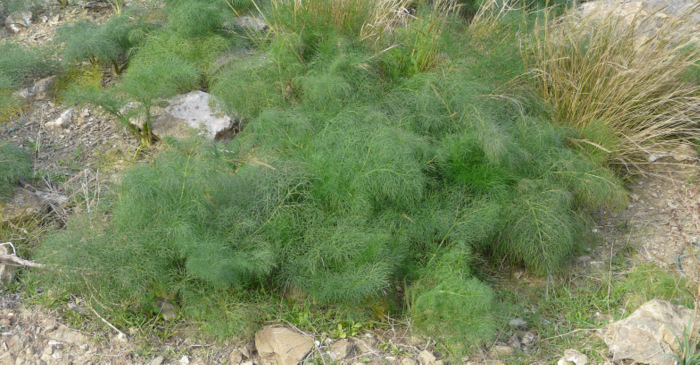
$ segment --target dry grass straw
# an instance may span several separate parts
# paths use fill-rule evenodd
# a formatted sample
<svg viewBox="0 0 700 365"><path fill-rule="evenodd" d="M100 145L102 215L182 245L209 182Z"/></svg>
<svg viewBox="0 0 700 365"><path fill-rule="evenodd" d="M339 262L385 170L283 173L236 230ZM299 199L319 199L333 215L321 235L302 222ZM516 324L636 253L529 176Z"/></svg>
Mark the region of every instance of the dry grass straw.
<svg viewBox="0 0 700 365"><path fill-rule="evenodd" d="M597 124L615 136L616 142L606 145L600 141L592 140L608 153L608 162L640 167L637 163L646 159L651 155L677 145L691 143L698 140L698 123L700 115L700 89L697 84L684 83L680 77L691 65L700 61L700 48L686 37L689 19L683 18L664 17L660 14L639 12L622 16L618 13L594 11L584 15L575 9L556 20L549 14L536 24L534 44L535 49L524 52L525 60L532 71L540 95L555 108L555 118L583 132Z"/></svg>
<svg viewBox="0 0 700 365"><path fill-rule="evenodd" d="M500 33L507 31L503 26L504 18L510 13L516 11L524 13L522 7L523 3L518 0L506 0L502 1L496 0L489 0L482 4L470 23L469 28L470 34L477 39L492 39L495 33Z"/></svg>

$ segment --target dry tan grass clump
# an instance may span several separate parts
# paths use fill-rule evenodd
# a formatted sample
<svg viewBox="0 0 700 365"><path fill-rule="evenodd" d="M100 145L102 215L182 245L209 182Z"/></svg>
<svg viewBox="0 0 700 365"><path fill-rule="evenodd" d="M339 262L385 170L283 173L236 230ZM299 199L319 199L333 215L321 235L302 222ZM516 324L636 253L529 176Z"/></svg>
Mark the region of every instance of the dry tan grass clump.
<svg viewBox="0 0 700 365"><path fill-rule="evenodd" d="M534 76L540 95L553 106L556 119L583 132L590 142L608 154L608 161L637 167L652 154L679 144L689 144L698 140L700 109L700 89L698 85L682 81L682 76L692 65L700 61L700 47L692 41L686 31L689 20L685 18L664 17L657 13L638 12L624 15L611 11L604 13L593 11L586 14L573 10L557 20L548 16L536 26L534 48L523 53Z"/></svg>

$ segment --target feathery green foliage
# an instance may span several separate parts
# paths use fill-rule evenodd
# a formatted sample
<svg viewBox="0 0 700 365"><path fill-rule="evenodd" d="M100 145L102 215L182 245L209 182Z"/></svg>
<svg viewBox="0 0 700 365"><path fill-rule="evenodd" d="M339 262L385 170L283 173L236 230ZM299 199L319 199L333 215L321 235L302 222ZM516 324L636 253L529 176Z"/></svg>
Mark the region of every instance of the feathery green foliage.
<svg viewBox="0 0 700 365"><path fill-rule="evenodd" d="M30 153L26 150L8 143L0 143L0 198L9 196L13 191L15 186L20 179L32 176L33 168Z"/></svg>
<svg viewBox="0 0 700 365"><path fill-rule="evenodd" d="M456 355L463 345L477 345L494 338L494 292L473 273L492 262L520 265L537 274L557 273L585 243L583 232L588 210L620 208L626 199L617 177L600 166L600 156L589 156L570 148L583 142L579 132L548 123L549 116L535 96L522 92L519 81L510 81L524 69L515 32L527 30L523 13L480 13L475 26L456 22L449 1L420 2L416 18L368 41L362 34L383 2L274 0L265 14L272 20L272 34L252 50L238 50L212 74L207 73L216 53L201 46L209 41L225 50L229 38L217 33L217 20L183 33L168 26L152 33L139 49L120 85L112 90L91 90L85 98L129 122L129 115L121 114L126 101L137 101L147 119L154 99L206 84L227 110L247 118L243 131L227 147L204 141L169 142L162 154L127 171L105 209L112 217L104 223L101 214L76 216L66 230L50 237L37 253L50 266L41 279L46 286L104 300L112 312L121 314L113 323L125 323L128 316L151 317L154 298L164 293L187 317L212 321L206 314L237 306L253 297L282 297L287 292L313 306L367 308L367 303L386 303L402 296L396 283L406 283L408 299L391 307L395 311L407 310L423 332L444 337ZM171 25L197 15L179 0L168 3ZM376 47L401 39L402 45L383 51ZM375 313L387 314L381 305L370 305ZM235 322L246 316L244 308L232 317Z"/></svg>
<svg viewBox="0 0 700 365"><path fill-rule="evenodd" d="M496 327L496 322L494 317L495 295L491 288L472 276L469 270L471 255L468 248L457 246L440 253L427 264L419 280L414 282L409 292L410 302L410 314L416 327L434 338L439 338L451 345L450 349L457 358L464 350L461 345L466 343L472 345L484 344L492 340Z"/></svg>
<svg viewBox="0 0 700 365"><path fill-rule="evenodd" d="M7 88L20 86L21 84L31 78L40 77L45 75L51 72L53 68L49 61L46 60L46 55L42 54L42 49L28 49L18 44L10 42L5 42L0 45L0 86Z"/></svg>
<svg viewBox="0 0 700 365"><path fill-rule="evenodd" d="M224 1L214 0L171 0L168 4L169 15L168 20L168 25L172 31L187 37L198 37L215 32L221 28L224 17L227 13Z"/></svg>
<svg viewBox="0 0 700 365"><path fill-rule="evenodd" d="M86 22L80 22L69 25L65 25L58 29L58 35L57 40L64 43L63 52L63 61L71 63L77 63L86 60L104 65L113 66L115 74L119 74L127 65L134 48L138 46L143 37L131 36L132 32L137 32L141 35L150 31L155 25L140 23L138 12L128 12L111 18L108 22L103 25Z"/></svg>

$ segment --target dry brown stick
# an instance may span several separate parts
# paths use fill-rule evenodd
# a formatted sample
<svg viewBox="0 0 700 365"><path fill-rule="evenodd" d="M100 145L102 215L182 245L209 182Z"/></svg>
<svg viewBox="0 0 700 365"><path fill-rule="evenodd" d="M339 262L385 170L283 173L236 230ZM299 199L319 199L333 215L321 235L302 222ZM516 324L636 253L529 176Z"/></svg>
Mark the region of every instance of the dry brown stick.
<svg viewBox="0 0 700 365"><path fill-rule="evenodd" d="M0 254L0 265L14 266L23 267L29 267L42 268L46 265L36 263L28 260L22 259L13 254Z"/></svg>
<svg viewBox="0 0 700 365"><path fill-rule="evenodd" d="M46 265L36 263L28 260L23 259L17 256L14 246L11 242L7 242L3 243L0 243L0 246L11 246L13 254L0 254L0 265L14 266L21 267L32 267L41 268Z"/></svg>

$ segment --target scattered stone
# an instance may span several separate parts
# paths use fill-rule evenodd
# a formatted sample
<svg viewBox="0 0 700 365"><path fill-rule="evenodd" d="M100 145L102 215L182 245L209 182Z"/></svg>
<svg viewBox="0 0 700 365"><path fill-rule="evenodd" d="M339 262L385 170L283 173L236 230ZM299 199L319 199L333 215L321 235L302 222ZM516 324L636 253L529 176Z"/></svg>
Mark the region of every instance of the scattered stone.
<svg viewBox="0 0 700 365"><path fill-rule="evenodd" d="M376 348L375 347L377 342L375 341L377 340L372 337L366 337L364 338L355 340L355 344L357 349L359 353L371 353L376 352Z"/></svg>
<svg viewBox="0 0 700 365"><path fill-rule="evenodd" d="M436 358L431 352L427 350L424 350L420 352L418 356L418 360L421 364L422 365L434 365Z"/></svg>
<svg viewBox="0 0 700 365"><path fill-rule="evenodd" d="M338 361L346 359L352 347L350 343L347 339L341 339L331 344L329 352L330 358L334 361Z"/></svg>
<svg viewBox="0 0 700 365"><path fill-rule="evenodd" d="M164 301L159 305L160 313L165 321L170 321L178 318L179 316L177 307L169 302L165 301Z"/></svg>
<svg viewBox="0 0 700 365"><path fill-rule="evenodd" d="M662 300L654 299L644 304L627 318L608 325L600 335L607 345L613 356L613 361L621 361L627 359L640 363L671 365L675 362L670 356L663 356L663 354L679 353L680 348L676 336L682 336L686 327L690 322L694 311L682 306L677 306Z"/></svg>
<svg viewBox="0 0 700 365"><path fill-rule="evenodd" d="M212 140L224 138L231 136L237 123L219 109L216 102L210 94L200 91L194 91L189 93L176 96L168 100L169 105L164 109L162 113L154 112L151 123L152 132L159 137L169 136L179 138L185 138L190 136L192 130L198 130L204 135ZM134 124L142 123L142 121Z"/></svg>
<svg viewBox="0 0 700 365"><path fill-rule="evenodd" d="M259 32L268 29L269 27L268 23L263 19L258 17L250 16L244 16L246 15L234 18L234 25L241 28L248 28Z"/></svg>
<svg viewBox="0 0 700 365"><path fill-rule="evenodd" d="M16 361L14 357L11 353L7 352L0 354L0 365L15 365L15 361Z"/></svg>
<svg viewBox="0 0 700 365"><path fill-rule="evenodd" d="M401 365L419 365L417 361L415 359L409 358L403 358L401 361Z"/></svg>
<svg viewBox="0 0 700 365"><path fill-rule="evenodd" d="M557 363L557 365L585 365L588 363L588 359L586 355L579 352L578 350L569 349L565 351L564 356Z"/></svg>
<svg viewBox="0 0 700 365"><path fill-rule="evenodd" d="M508 341L508 345L516 349L520 349L521 347L521 343L517 335L513 335Z"/></svg>
<svg viewBox="0 0 700 365"><path fill-rule="evenodd" d="M29 11L17 11L9 14L5 20L5 25L9 28L11 32L15 33L19 33L22 29L26 29L31 25L32 21L32 13Z"/></svg>
<svg viewBox="0 0 700 365"><path fill-rule="evenodd" d="M237 365L241 363L243 359L243 355L240 350L235 349L231 352L229 356L229 363L232 365Z"/></svg>
<svg viewBox="0 0 700 365"><path fill-rule="evenodd" d="M522 344L526 345L530 345L534 343L536 339L536 335L534 333L530 332L526 332L523 336L521 342Z"/></svg>
<svg viewBox="0 0 700 365"><path fill-rule="evenodd" d="M158 356L152 360L149 364L150 365L159 365L163 364L164 360L164 357L162 356Z"/></svg>
<svg viewBox="0 0 700 365"><path fill-rule="evenodd" d="M85 338L82 334L63 325L59 327L53 332L49 334L49 337L57 341L74 345L79 346L85 342Z"/></svg>
<svg viewBox="0 0 700 365"><path fill-rule="evenodd" d="M697 148L693 146L688 144L682 144L675 148L671 151L671 155L673 159L680 162L685 161L698 160L698 153Z"/></svg>
<svg viewBox="0 0 700 365"><path fill-rule="evenodd" d="M276 363L278 365L291 365L296 364L305 358L308 353L310 352L314 345L313 339L284 327L266 327L259 331L255 335L255 345L260 356L263 365Z"/></svg>
<svg viewBox="0 0 700 365"><path fill-rule="evenodd" d="M23 98L48 99L48 91L55 82L57 80L57 76L54 75L40 80L36 82L33 86L26 88L18 92L18 95Z"/></svg>
<svg viewBox="0 0 700 365"><path fill-rule="evenodd" d="M43 213L45 207L40 198L28 190L23 189L16 192L11 201L2 207L3 208L0 212L0 223L10 222L14 222L26 217L34 216Z"/></svg>
<svg viewBox="0 0 700 365"><path fill-rule="evenodd" d="M495 358L506 357L511 356L515 354L515 350L513 347L504 345L494 345L489 352L490 356Z"/></svg>
<svg viewBox="0 0 700 365"><path fill-rule="evenodd" d="M183 356L179 361L180 364L182 365L186 365L190 363L189 357L187 356Z"/></svg>
<svg viewBox="0 0 700 365"><path fill-rule="evenodd" d="M69 108L62 113L55 121L46 123L45 126L46 129L55 131L60 130L64 128L69 125L72 120L73 116L74 108Z"/></svg>
<svg viewBox="0 0 700 365"><path fill-rule="evenodd" d="M527 328L528 324L524 319L520 318L514 318L509 321L509 325L512 327L521 328Z"/></svg>

